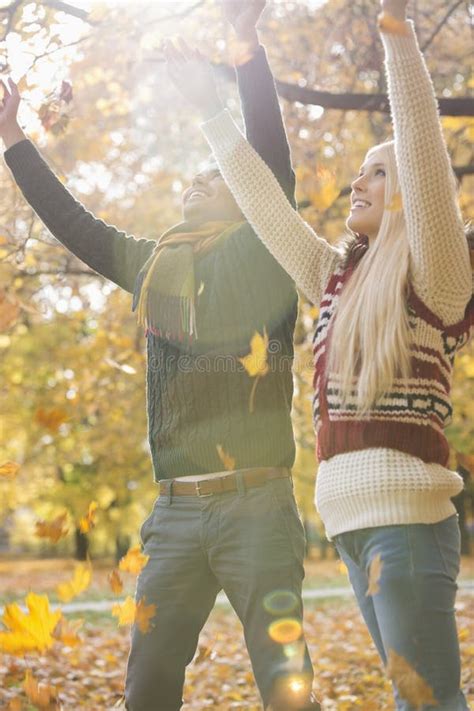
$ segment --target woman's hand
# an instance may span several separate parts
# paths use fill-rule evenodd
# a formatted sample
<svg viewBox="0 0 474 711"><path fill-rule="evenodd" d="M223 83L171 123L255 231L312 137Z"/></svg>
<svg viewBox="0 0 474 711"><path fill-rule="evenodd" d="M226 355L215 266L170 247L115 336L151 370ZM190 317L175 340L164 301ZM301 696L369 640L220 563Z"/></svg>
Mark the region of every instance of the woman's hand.
<svg viewBox="0 0 474 711"><path fill-rule="evenodd" d="M396 19L400 21L406 21L406 11L408 3L408 0L381 0L382 11L387 13Z"/></svg>
<svg viewBox="0 0 474 711"><path fill-rule="evenodd" d="M205 119L211 118L222 110L223 106L218 95L210 63L198 50L190 48L184 40L179 38L176 44L166 39L163 47L169 76L174 85L183 96L187 100L200 111Z"/></svg>
<svg viewBox="0 0 474 711"><path fill-rule="evenodd" d="M18 88L10 77L8 80L8 88L4 81L0 79L0 91L3 95L0 101L0 136L4 142L7 149L15 143L25 138L23 131L18 124L17 117L18 109L20 102L20 96Z"/></svg>

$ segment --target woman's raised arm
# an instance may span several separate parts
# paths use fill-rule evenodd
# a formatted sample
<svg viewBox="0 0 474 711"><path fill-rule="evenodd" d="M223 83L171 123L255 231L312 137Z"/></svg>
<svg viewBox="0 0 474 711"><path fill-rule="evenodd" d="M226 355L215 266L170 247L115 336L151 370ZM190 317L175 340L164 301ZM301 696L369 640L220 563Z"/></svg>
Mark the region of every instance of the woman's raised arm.
<svg viewBox="0 0 474 711"><path fill-rule="evenodd" d="M395 138L395 152L411 254L412 276L415 289L428 306L449 326L462 318L472 290L469 256L457 199L455 181L441 127L434 90L424 59L417 42L413 24L405 18L407 0L383 0L379 22L385 53L389 95Z"/></svg>

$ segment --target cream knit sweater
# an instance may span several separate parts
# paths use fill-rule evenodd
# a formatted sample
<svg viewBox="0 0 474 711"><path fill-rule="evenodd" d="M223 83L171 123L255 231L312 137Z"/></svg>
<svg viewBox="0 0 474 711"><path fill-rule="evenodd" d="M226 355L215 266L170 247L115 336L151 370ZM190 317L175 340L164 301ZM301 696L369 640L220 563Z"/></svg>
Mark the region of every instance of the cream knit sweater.
<svg viewBox="0 0 474 711"><path fill-rule="evenodd" d="M422 300L447 326L460 321L472 292L472 280L467 246L456 198L455 185L441 129L433 87L415 36L413 24L407 21L411 33L405 37L383 33L390 102L395 134L395 148L410 246L413 287ZM317 480L316 504L330 538L345 531L384 525L438 522L456 511L450 499L462 489L462 480L457 474L437 464L427 464L419 458L393 449L373 448L337 455L320 464ZM271 172L246 141L226 110L202 126L225 179L247 219L267 247L313 303L319 303L329 278L342 261L340 252L323 239L319 238L291 207Z"/></svg>

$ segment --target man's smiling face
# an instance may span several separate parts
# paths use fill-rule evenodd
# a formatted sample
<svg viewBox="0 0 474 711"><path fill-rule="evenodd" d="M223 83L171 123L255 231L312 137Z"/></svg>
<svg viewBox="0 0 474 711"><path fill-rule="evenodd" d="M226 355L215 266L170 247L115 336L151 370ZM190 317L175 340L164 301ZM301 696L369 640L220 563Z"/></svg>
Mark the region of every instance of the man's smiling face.
<svg viewBox="0 0 474 711"><path fill-rule="evenodd" d="M221 176L220 172L216 165L211 165L193 177L190 187L185 190L182 196L182 206L183 216L186 221L201 223L212 221L225 220L236 221L244 219L242 214L232 194Z"/></svg>

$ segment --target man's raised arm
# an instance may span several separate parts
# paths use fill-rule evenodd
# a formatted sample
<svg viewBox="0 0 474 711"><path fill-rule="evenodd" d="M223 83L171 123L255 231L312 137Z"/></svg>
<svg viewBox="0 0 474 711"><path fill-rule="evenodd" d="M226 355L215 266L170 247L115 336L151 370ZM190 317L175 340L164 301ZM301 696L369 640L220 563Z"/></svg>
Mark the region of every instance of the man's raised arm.
<svg viewBox="0 0 474 711"><path fill-rule="evenodd" d="M247 140L270 168L293 206L295 206L295 177L291 162L291 155L274 80L268 62L265 49L259 42L256 24L266 4L266 0L222 0L224 14L235 29L237 44L235 60L238 84Z"/></svg>
<svg viewBox="0 0 474 711"><path fill-rule="evenodd" d="M5 145L5 160L25 198L51 233L70 251L95 271L132 294L136 275L156 245L155 240L136 239L95 217L78 202L56 177L35 147L18 125L17 114L20 98L16 85L9 79L9 89L1 82L5 95L0 104L0 135Z"/></svg>

